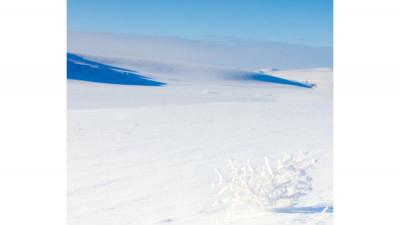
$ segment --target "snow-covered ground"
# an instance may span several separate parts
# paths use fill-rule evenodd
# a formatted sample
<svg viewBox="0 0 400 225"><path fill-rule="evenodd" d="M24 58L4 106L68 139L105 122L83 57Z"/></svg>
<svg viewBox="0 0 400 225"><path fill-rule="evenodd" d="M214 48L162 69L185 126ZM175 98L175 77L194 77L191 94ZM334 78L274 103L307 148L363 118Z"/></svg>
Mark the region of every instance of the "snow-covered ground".
<svg viewBox="0 0 400 225"><path fill-rule="evenodd" d="M333 207L332 154L332 69L328 68L282 71L263 69L258 71L185 63L112 56L69 54L69 61L68 82L68 221L69 225L150 224L291 224L332 224L332 212L320 213L324 207ZM297 154L300 149L309 152L309 156L319 160L310 174L313 178L313 190L302 198L294 210L278 212L253 212L244 208L231 210L214 204L219 197L211 188L211 184L219 179L213 168L227 169L228 159L233 158L239 164L245 164L249 158L255 165L262 164L265 156L270 156L273 161L282 157L284 153ZM94 80L93 76L100 74L104 82L109 81L110 70L113 75L112 84L83 81ZM313 89L303 84L316 84Z"/></svg>

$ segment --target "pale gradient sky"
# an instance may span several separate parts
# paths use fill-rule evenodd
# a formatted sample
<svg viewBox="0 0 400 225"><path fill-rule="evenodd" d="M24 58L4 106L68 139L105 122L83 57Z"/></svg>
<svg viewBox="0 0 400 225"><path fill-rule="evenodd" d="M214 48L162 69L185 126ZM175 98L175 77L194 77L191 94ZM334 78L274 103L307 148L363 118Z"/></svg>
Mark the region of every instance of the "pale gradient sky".
<svg viewBox="0 0 400 225"><path fill-rule="evenodd" d="M176 37L194 40L212 40L239 39L270 42L279 42L291 44L298 44L316 47L333 47L333 0L200 0L196 1L192 0L68 0L68 30L73 31L100 32Z"/></svg>

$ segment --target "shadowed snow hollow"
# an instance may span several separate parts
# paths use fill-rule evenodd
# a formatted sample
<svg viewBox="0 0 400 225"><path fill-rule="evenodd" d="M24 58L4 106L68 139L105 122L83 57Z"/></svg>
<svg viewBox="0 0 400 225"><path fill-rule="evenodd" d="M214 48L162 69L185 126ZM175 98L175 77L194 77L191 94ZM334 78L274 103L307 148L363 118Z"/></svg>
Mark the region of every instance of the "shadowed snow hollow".
<svg viewBox="0 0 400 225"><path fill-rule="evenodd" d="M67 78L70 79L113 84L130 85L153 86L157 86L166 85L163 83L151 80L148 78L134 73L135 71L114 67L84 59L76 55L68 53L67 56Z"/></svg>

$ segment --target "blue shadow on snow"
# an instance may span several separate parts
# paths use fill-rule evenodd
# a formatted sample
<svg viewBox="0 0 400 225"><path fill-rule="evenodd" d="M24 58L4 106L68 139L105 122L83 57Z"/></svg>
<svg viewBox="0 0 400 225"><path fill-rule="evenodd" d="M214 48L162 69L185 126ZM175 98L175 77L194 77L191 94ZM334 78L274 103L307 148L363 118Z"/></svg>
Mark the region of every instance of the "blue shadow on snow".
<svg viewBox="0 0 400 225"><path fill-rule="evenodd" d="M311 88L315 85L309 85L299 82L292 81L281 78L275 77L270 75L262 74L253 74L248 78L251 80L255 80L265 82L277 83L281 84L297 86L301 87L310 88Z"/></svg>
<svg viewBox="0 0 400 225"><path fill-rule="evenodd" d="M67 53L67 78L70 79L95 82L112 84L129 85L152 86L160 86L165 85L165 83L154 81L146 77L135 74L135 71L125 69L111 66L87 60L74 54Z"/></svg>
<svg viewBox="0 0 400 225"><path fill-rule="evenodd" d="M320 213L326 208L324 207L300 207L296 208L296 207L294 208L289 208L279 209L275 209L274 212L283 213L300 213L309 214ZM326 213L332 213L333 211L333 206L327 208Z"/></svg>

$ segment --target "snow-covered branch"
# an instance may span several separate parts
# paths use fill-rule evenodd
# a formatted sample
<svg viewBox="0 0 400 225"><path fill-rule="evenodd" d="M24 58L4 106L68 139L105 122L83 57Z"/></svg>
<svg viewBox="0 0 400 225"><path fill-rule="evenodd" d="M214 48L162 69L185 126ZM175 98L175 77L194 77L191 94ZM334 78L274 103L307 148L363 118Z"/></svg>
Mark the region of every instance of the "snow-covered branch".
<svg viewBox="0 0 400 225"><path fill-rule="evenodd" d="M256 211L270 211L276 208L289 208L295 205L298 198L306 194L305 192L311 190L311 183L312 179L308 174L312 167L316 161L315 159L310 160L306 160L306 153L300 151L296 158L286 153L282 159L278 161L275 168L271 163L268 157L266 157L263 166L257 169L252 167L250 161L247 162L247 165L238 167L233 159L229 161L229 170L224 174L218 169L215 170L219 178L218 182L213 184L213 187L219 190L218 193L226 197L219 203L230 205L231 208L240 205L244 205Z"/></svg>

